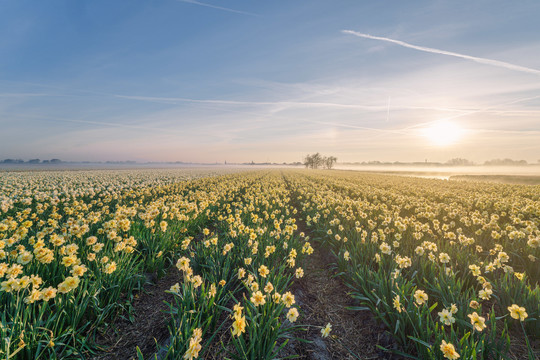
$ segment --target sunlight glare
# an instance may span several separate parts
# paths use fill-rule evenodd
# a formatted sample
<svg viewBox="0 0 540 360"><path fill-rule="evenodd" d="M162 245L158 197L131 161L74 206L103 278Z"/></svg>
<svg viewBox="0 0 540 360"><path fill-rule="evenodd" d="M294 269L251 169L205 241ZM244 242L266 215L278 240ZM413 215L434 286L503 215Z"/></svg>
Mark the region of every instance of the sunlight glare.
<svg viewBox="0 0 540 360"><path fill-rule="evenodd" d="M440 146L448 146L452 145L456 143L463 137L464 133L464 129L455 123L446 121L438 121L423 129L421 134L428 139L433 145Z"/></svg>

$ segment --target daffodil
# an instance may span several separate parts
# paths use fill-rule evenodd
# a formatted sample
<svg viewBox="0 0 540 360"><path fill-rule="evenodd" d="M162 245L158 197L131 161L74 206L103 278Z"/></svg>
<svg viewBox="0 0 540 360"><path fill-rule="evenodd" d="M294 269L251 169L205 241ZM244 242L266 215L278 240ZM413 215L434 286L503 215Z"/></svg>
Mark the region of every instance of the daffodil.
<svg viewBox="0 0 540 360"><path fill-rule="evenodd" d="M508 311L509 311L512 318L517 319L521 321L524 321L528 316L526 309L515 304L511 305L513 306L508 307Z"/></svg>

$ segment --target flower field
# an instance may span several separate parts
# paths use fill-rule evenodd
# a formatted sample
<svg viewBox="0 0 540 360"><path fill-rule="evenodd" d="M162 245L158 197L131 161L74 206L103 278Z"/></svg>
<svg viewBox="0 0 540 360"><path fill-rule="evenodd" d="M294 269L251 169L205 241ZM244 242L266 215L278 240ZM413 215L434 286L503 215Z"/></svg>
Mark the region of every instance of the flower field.
<svg viewBox="0 0 540 360"><path fill-rule="evenodd" d="M510 332L523 340L526 348L517 358L536 358L530 341L540 339L540 289L538 285L540 276L540 187L460 182L359 174L342 172L329 174L325 173L293 176L293 187L308 224L336 256L338 269L359 304L358 310L369 310L383 323L401 345L404 353L413 354L422 359L492 359L505 358L512 355Z"/></svg>
<svg viewBox="0 0 540 360"><path fill-rule="evenodd" d="M167 290L173 299L167 306L169 341L161 345L160 359L202 359L218 345L223 359L280 359L290 340L297 341L311 324L303 322L303 311L294 294L293 283L304 276L303 265L315 249L333 252L337 272L357 303L355 310L372 312L401 347L397 352L421 359L465 359L534 358L540 336L540 228L540 187L431 180L333 171L267 170L251 171L219 170L106 170L101 171L3 172L0 178L0 339L0 359L90 359L97 352L95 338L103 325L130 311L134 299L144 288L149 274L175 273L178 281ZM331 335L332 323L320 327L320 337ZM134 357L145 358L141 351L133 348ZM306 225L309 234L300 230L299 223Z"/></svg>

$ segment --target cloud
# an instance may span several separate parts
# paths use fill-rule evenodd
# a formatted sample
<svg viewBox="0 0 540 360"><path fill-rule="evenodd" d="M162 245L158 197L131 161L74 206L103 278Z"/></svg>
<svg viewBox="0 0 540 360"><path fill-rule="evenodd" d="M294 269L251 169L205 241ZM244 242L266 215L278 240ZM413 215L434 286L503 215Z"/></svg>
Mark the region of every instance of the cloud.
<svg viewBox="0 0 540 360"><path fill-rule="evenodd" d="M276 101L272 102L268 101L239 101L215 99L197 99L185 98L157 97L139 96L119 95L113 95L116 97L125 99L155 102L176 103L180 102L199 103L221 105L255 106L286 106L309 107L328 107L337 108L356 109L373 110L378 111L386 108L386 106L377 106L353 104L346 104L323 102L308 102L286 101Z"/></svg>
<svg viewBox="0 0 540 360"><path fill-rule="evenodd" d="M504 68L510 70L528 73L536 75L540 75L540 70L525 67L501 61L462 54L438 49L415 45L402 41L384 37L374 36L349 30L342 30L343 33L353 35L364 38L388 42L393 43L408 48L414 49L420 51L437 54L446 55L473 61L479 63Z"/></svg>
<svg viewBox="0 0 540 360"><path fill-rule="evenodd" d="M240 14L254 16L259 16L259 15L252 13L233 9L204 3L194 0L176 0L178 1L197 5L211 8L225 11Z"/></svg>
<svg viewBox="0 0 540 360"><path fill-rule="evenodd" d="M375 111L384 112L388 112L388 103L377 105L347 104L330 102L287 101L243 101L212 99L197 99L173 97L161 97L139 96L122 95L117 94L113 97L129 100L133 100L163 103L171 103L171 104L184 102L191 103L211 104L216 105L249 106L278 106L283 107L316 108L331 108ZM392 106L392 110L432 110L448 112L464 112L469 110L462 109L438 107L418 106Z"/></svg>
<svg viewBox="0 0 540 360"><path fill-rule="evenodd" d="M495 109L495 113L498 107L508 105L524 102L537 99L540 98L540 94L539 96L527 97L513 100L505 103L492 106L488 107L482 109L474 110L461 114L456 115L442 119L444 120L448 120L461 117L467 116L472 114L481 113L493 112Z"/></svg>
<svg viewBox="0 0 540 360"><path fill-rule="evenodd" d="M33 97L52 96L59 96L57 95L46 94L40 93L0 93L0 98L16 98Z"/></svg>
<svg viewBox="0 0 540 360"><path fill-rule="evenodd" d="M118 123L86 120L64 118L58 117L46 116L42 116L24 115L18 114L16 115L11 115L17 117L21 119L27 119L40 120L55 121L64 122L78 124L84 124L104 126L130 129L147 131L151 131L162 132L168 134L172 132L176 132L175 130L169 129L146 126L135 125ZM183 133L178 131L178 135Z"/></svg>
<svg viewBox="0 0 540 360"><path fill-rule="evenodd" d="M354 125L346 124L335 122L320 121L308 120L300 120L307 123L319 124L322 125L327 125L333 127L338 127L351 129L371 131L382 133L391 134L407 135L407 133L402 130L398 129L391 129L379 128L369 127Z"/></svg>

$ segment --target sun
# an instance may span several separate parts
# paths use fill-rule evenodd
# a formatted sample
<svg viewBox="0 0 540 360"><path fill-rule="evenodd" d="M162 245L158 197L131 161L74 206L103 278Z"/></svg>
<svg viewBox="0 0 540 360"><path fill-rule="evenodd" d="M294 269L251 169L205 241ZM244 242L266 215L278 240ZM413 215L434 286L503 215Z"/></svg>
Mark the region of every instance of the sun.
<svg viewBox="0 0 540 360"><path fill-rule="evenodd" d="M465 132L464 129L457 124L452 122L446 121L439 121L432 123L427 127L421 130L422 135L425 137L434 145L442 147L449 146L455 144L461 140Z"/></svg>

